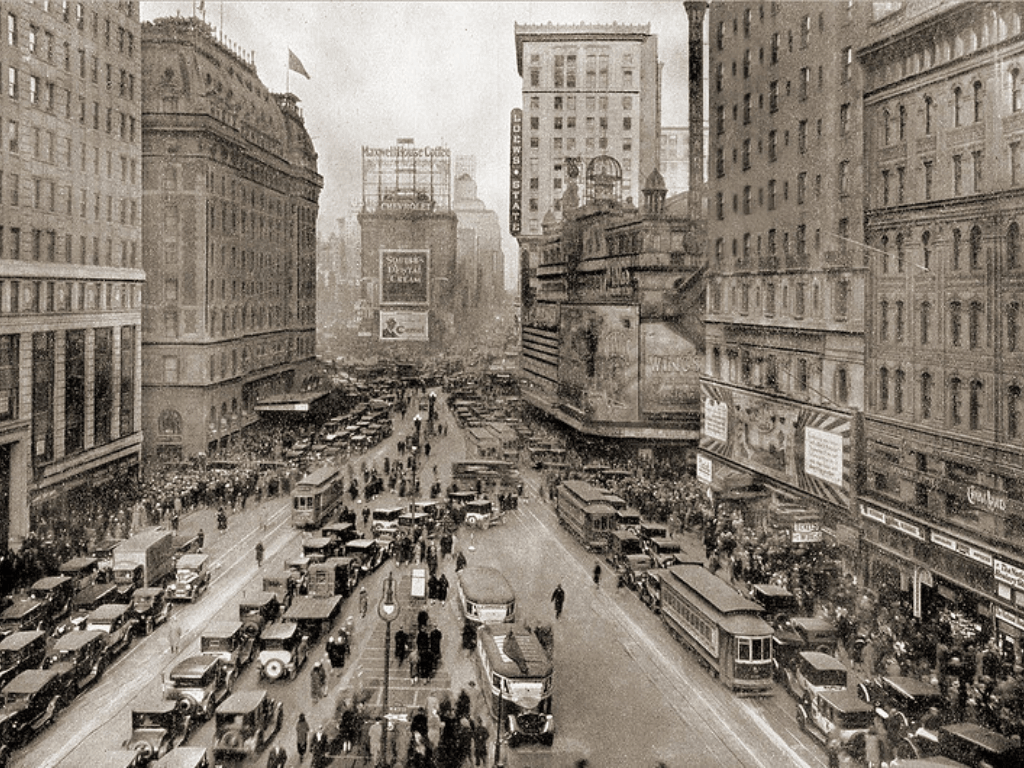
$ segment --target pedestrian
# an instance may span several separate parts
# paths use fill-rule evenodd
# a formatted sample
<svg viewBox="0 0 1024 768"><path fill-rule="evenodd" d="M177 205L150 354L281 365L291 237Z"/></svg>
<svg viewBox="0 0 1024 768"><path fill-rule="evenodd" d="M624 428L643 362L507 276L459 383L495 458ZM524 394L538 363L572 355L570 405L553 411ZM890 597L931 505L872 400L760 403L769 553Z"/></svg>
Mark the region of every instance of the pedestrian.
<svg viewBox="0 0 1024 768"><path fill-rule="evenodd" d="M365 586L360 587L359 598L359 608L361 617L365 617L368 610L368 595Z"/></svg>
<svg viewBox="0 0 1024 768"><path fill-rule="evenodd" d="M455 569L457 573L462 570L466 567L467 563L466 556L460 549L456 554L456 564Z"/></svg>
<svg viewBox="0 0 1024 768"><path fill-rule="evenodd" d="M204 545L205 537L204 530L201 528L199 528L196 537L197 543L197 547L201 550Z"/></svg>
<svg viewBox="0 0 1024 768"><path fill-rule="evenodd" d="M551 599L554 605L556 619L560 618L564 606L565 594L561 584L559 582L552 594Z"/></svg>
<svg viewBox="0 0 1024 768"><path fill-rule="evenodd" d="M488 749L487 744L489 737L489 733L481 717L477 716L474 723L472 732L474 757L476 766L480 766L487 763L487 757Z"/></svg>
<svg viewBox="0 0 1024 768"><path fill-rule="evenodd" d="M417 685L419 678L419 671L420 659L418 651L416 647L412 647L408 656L410 677L413 685Z"/></svg>
<svg viewBox="0 0 1024 768"><path fill-rule="evenodd" d="M263 564L265 550L262 541L258 541L255 547L255 555L258 568L262 567L262 562Z"/></svg>
<svg viewBox="0 0 1024 768"><path fill-rule="evenodd" d="M300 764L304 759L307 746L310 728L304 713L299 713L295 728L297 748Z"/></svg>
<svg viewBox="0 0 1024 768"><path fill-rule="evenodd" d="M437 581L437 598L441 603L443 607L446 603L446 600L449 587L449 583L446 576L442 572Z"/></svg>
<svg viewBox="0 0 1024 768"><path fill-rule="evenodd" d="M275 745L268 753L267 768L285 768L288 758L286 750L281 745Z"/></svg>
<svg viewBox="0 0 1024 768"><path fill-rule="evenodd" d="M394 651L396 659L400 665L403 663L406 657L408 649L407 650L408 636L404 629L399 628L395 634L394 640L395 644Z"/></svg>
<svg viewBox="0 0 1024 768"><path fill-rule="evenodd" d="M476 648L477 634L476 626L467 618L464 622L462 632L462 648L467 651L471 652Z"/></svg>
<svg viewBox="0 0 1024 768"><path fill-rule="evenodd" d="M436 625L431 631L429 636L430 650L430 666L429 677L433 678L440 663L441 659L441 652L442 632Z"/></svg>
<svg viewBox="0 0 1024 768"><path fill-rule="evenodd" d="M601 575L601 566L599 562L595 564L593 572L593 581L597 589L599 586Z"/></svg>
<svg viewBox="0 0 1024 768"><path fill-rule="evenodd" d="M171 653L176 655L178 653L182 635L181 627L176 618L172 617L169 623L169 632L168 636L170 649Z"/></svg>
<svg viewBox="0 0 1024 768"><path fill-rule="evenodd" d="M338 658L338 662L336 665L340 670L345 664L349 648L349 636L345 629L341 629L337 637L335 647Z"/></svg>
<svg viewBox="0 0 1024 768"><path fill-rule="evenodd" d="M321 698L325 695L326 683L326 676L322 665L319 661L315 663L311 672L311 695L314 703L318 703Z"/></svg>
<svg viewBox="0 0 1024 768"><path fill-rule="evenodd" d="M322 725L319 725L313 735L310 745L311 762L312 768L326 768L328 759L327 754L327 738Z"/></svg>

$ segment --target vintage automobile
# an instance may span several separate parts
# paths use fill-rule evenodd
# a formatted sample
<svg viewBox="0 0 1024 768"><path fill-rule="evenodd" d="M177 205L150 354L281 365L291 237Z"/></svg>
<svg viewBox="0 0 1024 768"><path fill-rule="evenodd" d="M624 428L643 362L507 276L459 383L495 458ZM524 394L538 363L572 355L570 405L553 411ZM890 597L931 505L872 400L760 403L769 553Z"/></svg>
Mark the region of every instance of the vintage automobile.
<svg viewBox="0 0 1024 768"><path fill-rule="evenodd" d="M200 640L200 651L204 654L218 654L239 673L253 659L255 639L253 635L246 631L241 621L224 621L212 622L204 627Z"/></svg>
<svg viewBox="0 0 1024 768"><path fill-rule="evenodd" d="M638 585L637 592L640 599L646 606L656 614L660 614L661 610L661 581L664 570L655 568L645 572Z"/></svg>
<svg viewBox="0 0 1024 768"><path fill-rule="evenodd" d="M29 598L40 601L46 606L48 622L54 623L68 614L74 593L74 581L68 576L59 575L40 578L29 588L28 593Z"/></svg>
<svg viewBox="0 0 1024 768"><path fill-rule="evenodd" d="M857 686L858 695L876 708L876 713L886 721L889 733L904 736L912 734L937 740L937 730L942 723L941 718L926 718L933 707L940 711L945 709L944 697L938 686L913 677L903 676L883 676L859 682Z"/></svg>
<svg viewBox="0 0 1024 768"><path fill-rule="evenodd" d="M938 732L938 754L958 761L966 765L988 768L1018 768L1024 764L1024 746L999 733L969 721L942 726Z"/></svg>
<svg viewBox="0 0 1024 768"><path fill-rule="evenodd" d="M73 558L61 564L58 570L62 576L66 576L72 580L72 592L79 592L97 581L102 579L102 575L99 569L99 561L96 557L83 556Z"/></svg>
<svg viewBox="0 0 1024 768"><path fill-rule="evenodd" d="M2 702L0 709L0 765L5 760L4 749L13 749L24 745L39 731L55 719L59 712L74 696L63 687L61 676L54 670L33 669L21 672L0 691Z"/></svg>
<svg viewBox="0 0 1024 768"><path fill-rule="evenodd" d="M308 653L309 638L301 635L297 624L288 622L278 622L265 627L260 637L260 648L257 658L260 679L278 680L284 677L294 677L306 660Z"/></svg>
<svg viewBox="0 0 1024 768"><path fill-rule="evenodd" d="M283 621L297 624L301 635L308 636L313 642L330 629L340 612L343 599L340 595L325 597L309 595L296 598L282 617Z"/></svg>
<svg viewBox="0 0 1024 768"><path fill-rule="evenodd" d="M203 747L178 747L167 754L156 762L152 764L152 768L210 768L214 765L209 756L207 748Z"/></svg>
<svg viewBox="0 0 1024 768"><path fill-rule="evenodd" d="M682 562L685 557L681 543L675 539L657 537L648 541L646 545L646 553L653 559L655 568L667 568Z"/></svg>
<svg viewBox="0 0 1024 768"><path fill-rule="evenodd" d="M309 559L310 563L322 563L327 559L334 556L338 550L338 542L332 537L314 536L309 538L304 539L302 543L302 551L304 556Z"/></svg>
<svg viewBox="0 0 1024 768"><path fill-rule="evenodd" d="M63 686L73 696L99 679L109 662L107 635L104 631L86 629L68 633L57 640L43 666L59 674Z"/></svg>
<svg viewBox="0 0 1024 768"><path fill-rule="evenodd" d="M283 607L288 608L294 595L298 593L298 585L291 571L284 569L275 570L271 569L263 573L262 584L263 591L275 594Z"/></svg>
<svg viewBox="0 0 1024 768"><path fill-rule="evenodd" d="M825 690L845 690L848 685L848 669L842 662L830 655L814 651L802 651L796 655L795 664L784 669L785 682L790 693L798 699Z"/></svg>
<svg viewBox="0 0 1024 768"><path fill-rule="evenodd" d="M166 591L169 599L177 601L194 601L206 590L210 581L210 574L207 566L208 556L204 554L184 554L177 560L175 580L167 586Z"/></svg>
<svg viewBox="0 0 1024 768"><path fill-rule="evenodd" d="M325 597L339 595L346 597L352 594L359 581L360 573L360 561L354 557L332 557L321 563L315 563L310 567L308 595L315 597Z"/></svg>
<svg viewBox="0 0 1024 768"><path fill-rule="evenodd" d="M50 628L48 607L42 602L25 596L20 596L0 614L0 638L4 638L17 631L39 630L46 631Z"/></svg>
<svg viewBox="0 0 1024 768"><path fill-rule="evenodd" d="M308 571L311 564L311 559L303 555L287 558L284 563L285 568L292 574L295 587L293 594L306 594L308 581Z"/></svg>
<svg viewBox="0 0 1024 768"><path fill-rule="evenodd" d="M503 522L505 513L496 509L496 505L490 499L477 499L466 503L463 507L465 515L464 521L467 526L486 529L493 525Z"/></svg>
<svg viewBox="0 0 1024 768"><path fill-rule="evenodd" d="M60 636L70 631L82 629L85 624L87 616L98 607L117 601L121 597L116 584L111 582L91 584L74 595L70 612L66 619L55 628L54 635Z"/></svg>
<svg viewBox="0 0 1024 768"><path fill-rule="evenodd" d="M127 649L130 645L137 630L137 622L129 604L112 603L98 607L86 617L85 630L100 630L107 634L108 655L112 658Z"/></svg>
<svg viewBox="0 0 1024 768"><path fill-rule="evenodd" d="M654 566L651 556L644 554L633 554L623 556L620 560L620 566L621 570L619 574L622 584L632 590L637 590L642 579L642 574L652 569Z"/></svg>
<svg viewBox="0 0 1024 768"><path fill-rule="evenodd" d="M280 701L270 698L265 690L238 691L221 704L216 715L214 743L214 761L240 761L263 750L281 728L283 719L283 706Z"/></svg>
<svg viewBox="0 0 1024 768"><path fill-rule="evenodd" d="M268 592L260 592L241 601L239 605L239 618L248 634L253 637L258 637L266 625L274 621L281 615L281 605L276 594Z"/></svg>
<svg viewBox="0 0 1024 768"><path fill-rule="evenodd" d="M800 728L824 743L834 734L839 742L846 743L855 737L866 733L873 723L875 715L874 707L862 700L852 691L848 689L833 690L827 689L818 690L812 688L799 704L797 711L797 721Z"/></svg>
<svg viewBox="0 0 1024 768"><path fill-rule="evenodd" d="M0 641L0 689L18 674L24 670L39 667L42 663L46 655L47 637L45 633L37 630L33 630L14 633Z"/></svg>
<svg viewBox="0 0 1024 768"><path fill-rule="evenodd" d="M166 676L163 683L163 697L177 701L180 710L196 719L206 720L211 716L220 702L229 696L235 679L235 669L218 654L201 654L184 659L176 664Z"/></svg>
<svg viewBox="0 0 1024 768"><path fill-rule="evenodd" d="M355 539L348 542L345 546L345 556L360 558L360 569L363 577L374 571L384 562L387 552L376 539Z"/></svg>
<svg viewBox="0 0 1024 768"><path fill-rule="evenodd" d="M146 764L163 756L187 740L191 730L191 716L181 711L174 700L160 699L134 706L131 711L131 723L132 731L128 740L122 746L139 754L142 764Z"/></svg>
<svg viewBox="0 0 1024 768"><path fill-rule="evenodd" d="M321 536L334 539L337 546L337 551L343 551L344 546L347 542L359 537L359 533L354 523L349 521L329 523L321 528Z"/></svg>
<svg viewBox="0 0 1024 768"><path fill-rule="evenodd" d="M167 598L165 590L158 587L146 587L137 589L132 593L131 613L137 622L138 630L147 635L153 632L156 627L166 622L172 609L172 604Z"/></svg>

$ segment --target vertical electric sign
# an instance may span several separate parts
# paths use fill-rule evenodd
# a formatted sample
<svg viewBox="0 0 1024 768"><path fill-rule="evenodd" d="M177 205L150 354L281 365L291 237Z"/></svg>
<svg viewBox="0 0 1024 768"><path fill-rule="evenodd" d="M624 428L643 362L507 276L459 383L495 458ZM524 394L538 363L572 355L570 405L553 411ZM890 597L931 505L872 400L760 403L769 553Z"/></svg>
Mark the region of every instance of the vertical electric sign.
<svg viewBox="0 0 1024 768"><path fill-rule="evenodd" d="M521 109L516 108L511 111L510 184L510 196L509 225L510 233L514 236L518 236L521 231L522 197L522 129L523 115Z"/></svg>

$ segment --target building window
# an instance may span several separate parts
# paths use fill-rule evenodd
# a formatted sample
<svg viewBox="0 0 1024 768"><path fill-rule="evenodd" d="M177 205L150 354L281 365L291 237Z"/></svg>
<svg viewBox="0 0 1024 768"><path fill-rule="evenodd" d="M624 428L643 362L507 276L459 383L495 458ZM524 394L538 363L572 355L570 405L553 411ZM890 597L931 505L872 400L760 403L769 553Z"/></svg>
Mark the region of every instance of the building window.
<svg viewBox="0 0 1024 768"><path fill-rule="evenodd" d="M1017 385L1011 385L1007 391L1006 407L1007 419L1007 436L1012 439L1020 438L1021 433L1021 418L1020 411L1021 387Z"/></svg>
<svg viewBox="0 0 1024 768"><path fill-rule="evenodd" d="M801 101L808 99L810 77L810 69L806 67L802 67L799 74L798 95Z"/></svg>
<svg viewBox="0 0 1024 768"><path fill-rule="evenodd" d="M842 58L842 82L848 82L852 79L853 56L853 51L852 47L847 47L843 49Z"/></svg>
<svg viewBox="0 0 1024 768"><path fill-rule="evenodd" d="M890 193L891 189L890 180L890 170L882 170L882 206L889 206L890 202Z"/></svg>
<svg viewBox="0 0 1024 768"><path fill-rule="evenodd" d="M885 366L879 369L879 386L878 390L879 406L879 410L884 411L888 409L889 401L889 371Z"/></svg>
<svg viewBox="0 0 1024 768"><path fill-rule="evenodd" d="M776 179L772 179L768 181L767 190L767 206L768 210L775 210L776 206Z"/></svg>
<svg viewBox="0 0 1024 768"><path fill-rule="evenodd" d="M835 393L836 401L840 404L846 404L849 397L849 388L848 373L845 368L841 367L836 369L835 378Z"/></svg>
<svg viewBox="0 0 1024 768"><path fill-rule="evenodd" d="M982 82L976 80L973 85L973 122L980 122L982 118L983 106Z"/></svg>
<svg viewBox="0 0 1024 768"><path fill-rule="evenodd" d="M842 196L848 195L850 183L849 176L849 161L844 160L839 163L838 174L838 178L839 194Z"/></svg>
<svg viewBox="0 0 1024 768"><path fill-rule="evenodd" d="M955 272L960 269L960 259L962 240L962 234L960 229L954 228L952 234L952 268Z"/></svg>
<svg viewBox="0 0 1024 768"><path fill-rule="evenodd" d="M932 404L932 378L930 374L926 372L921 374L920 379L920 393L921 417L926 420L931 418Z"/></svg>
<svg viewBox="0 0 1024 768"><path fill-rule="evenodd" d="M798 124L798 151L802 154L806 153L807 147L807 120L801 120Z"/></svg>
<svg viewBox="0 0 1024 768"><path fill-rule="evenodd" d="M961 380L957 377L952 377L949 383L949 406L950 420L953 426L959 426L962 422L962 401Z"/></svg>
<svg viewBox="0 0 1024 768"><path fill-rule="evenodd" d="M962 155L957 154L952 156L953 190L953 194L957 196L962 195L963 183L963 170Z"/></svg>
<svg viewBox="0 0 1024 768"><path fill-rule="evenodd" d="M905 167L901 166L896 168L897 176L897 204L904 204L905 194Z"/></svg>
<svg viewBox="0 0 1024 768"><path fill-rule="evenodd" d="M983 150L974 150L972 153L973 183L973 192L977 193L981 192L983 179L983 167L984 155Z"/></svg>
<svg viewBox="0 0 1024 768"><path fill-rule="evenodd" d="M981 326L983 317L982 306L980 302L975 301L970 303L969 310L969 347L972 349L978 349L981 345Z"/></svg>
<svg viewBox="0 0 1024 768"><path fill-rule="evenodd" d="M929 160L923 162L924 180L924 196L925 200L931 200L933 192L933 170L934 162Z"/></svg>
<svg viewBox="0 0 1024 768"><path fill-rule="evenodd" d="M895 373L893 384L893 393L894 409L895 413L900 414L904 412L904 399L905 377L904 371L898 369Z"/></svg>
<svg viewBox="0 0 1024 768"><path fill-rule="evenodd" d="M904 273L905 269L905 245L903 233L898 233L896 237L896 271L900 274Z"/></svg>
<svg viewBox="0 0 1024 768"><path fill-rule="evenodd" d="M970 385L969 400L969 429L976 430L980 429L983 389L983 385L981 381L977 380L973 380Z"/></svg>
<svg viewBox="0 0 1024 768"><path fill-rule="evenodd" d="M834 302L833 310L836 319L846 319L848 312L849 288L849 282L845 280L839 280L835 283L833 292Z"/></svg>
<svg viewBox="0 0 1024 768"><path fill-rule="evenodd" d="M969 241L969 261L970 269L975 270L981 268L982 234L980 227L975 225L970 232Z"/></svg>
<svg viewBox="0 0 1024 768"><path fill-rule="evenodd" d="M1019 335L1019 326L1020 304L1014 302L1009 304L1006 309L1006 337L1005 335L1006 349L1009 352L1017 352Z"/></svg>
<svg viewBox="0 0 1024 768"><path fill-rule="evenodd" d="M952 301L949 306L950 334L950 341L952 346L960 346L962 338L962 319L961 315L962 309L962 304L958 301Z"/></svg>
<svg viewBox="0 0 1024 768"><path fill-rule="evenodd" d="M887 300L882 300L879 305L879 337L880 341L885 342L889 340L889 304Z"/></svg>
<svg viewBox="0 0 1024 768"><path fill-rule="evenodd" d="M920 309L920 343L924 346L929 344L930 340L931 304L928 302L922 302Z"/></svg>
<svg viewBox="0 0 1024 768"><path fill-rule="evenodd" d="M900 301L895 301L895 341L900 344L904 338L905 321L904 323L904 302Z"/></svg>
<svg viewBox="0 0 1024 768"><path fill-rule="evenodd" d="M931 135L932 131L932 114L934 105L931 96L924 96L924 133L927 135Z"/></svg>
<svg viewBox="0 0 1024 768"><path fill-rule="evenodd" d="M930 235L930 231L923 232L921 237L922 247L922 266L924 270L930 270L931 266L931 256Z"/></svg>
<svg viewBox="0 0 1024 768"><path fill-rule="evenodd" d="M961 87L955 87L953 91L953 108L954 126L959 126L963 124L963 95Z"/></svg>

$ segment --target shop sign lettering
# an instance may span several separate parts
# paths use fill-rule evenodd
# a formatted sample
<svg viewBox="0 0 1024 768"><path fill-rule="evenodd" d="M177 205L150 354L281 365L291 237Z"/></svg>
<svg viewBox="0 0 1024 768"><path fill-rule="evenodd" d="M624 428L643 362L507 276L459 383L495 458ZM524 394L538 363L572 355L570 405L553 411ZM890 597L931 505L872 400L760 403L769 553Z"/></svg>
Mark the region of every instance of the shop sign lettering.
<svg viewBox="0 0 1024 768"><path fill-rule="evenodd" d="M1020 630L1024 631L1024 619L1017 615L1009 612L998 606L994 606L994 613L996 618Z"/></svg>
<svg viewBox="0 0 1024 768"><path fill-rule="evenodd" d="M793 524L792 537L792 543L813 543L822 541L822 533L820 529L820 523L816 521L814 522L796 522Z"/></svg>
<svg viewBox="0 0 1024 768"><path fill-rule="evenodd" d="M992 567L994 558L989 554L950 537L933 531L930 537L932 542L958 554Z"/></svg>
<svg viewBox="0 0 1024 768"><path fill-rule="evenodd" d="M994 575L996 580L1004 583L1009 584L1018 589L1024 590L1024 569L1018 567L1000 560L994 558Z"/></svg>
<svg viewBox="0 0 1024 768"><path fill-rule="evenodd" d="M708 457L702 454L698 454L696 458L696 473L698 481L706 485L711 485L713 477L713 461Z"/></svg>
<svg viewBox="0 0 1024 768"><path fill-rule="evenodd" d="M860 504L860 514L864 517L874 520L883 524L886 524L886 516L884 512L871 507L864 504Z"/></svg>
<svg viewBox="0 0 1024 768"><path fill-rule="evenodd" d="M889 522L890 526L908 535L920 540L924 539L921 529L917 526L896 518L892 518Z"/></svg>
<svg viewBox="0 0 1024 768"><path fill-rule="evenodd" d="M703 433L709 438L723 442L728 441L728 415L729 411L727 403L714 400L706 397L704 404L704 412Z"/></svg>
<svg viewBox="0 0 1024 768"><path fill-rule="evenodd" d="M968 502L973 506L981 508L991 512L1005 512L1007 508L1007 497L994 492L990 489L971 485L967 487L966 494Z"/></svg>

